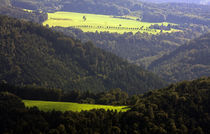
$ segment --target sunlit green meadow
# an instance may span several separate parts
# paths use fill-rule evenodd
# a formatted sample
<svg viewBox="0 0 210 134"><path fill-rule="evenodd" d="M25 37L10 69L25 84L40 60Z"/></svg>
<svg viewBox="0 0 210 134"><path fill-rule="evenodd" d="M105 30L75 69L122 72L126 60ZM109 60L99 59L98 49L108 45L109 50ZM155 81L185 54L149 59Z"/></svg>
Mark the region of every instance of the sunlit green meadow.
<svg viewBox="0 0 210 134"><path fill-rule="evenodd" d="M51 111L53 110L65 112L66 111L70 111L79 112L83 110L83 111L87 111L93 109L98 109L113 110L113 111L117 110L119 112L125 112L130 109L126 106L119 106L103 105L87 104L72 103L68 102L59 102L45 101L41 101L27 100L23 100L24 103L26 107L32 107L36 106L37 107L42 111Z"/></svg>
<svg viewBox="0 0 210 134"><path fill-rule="evenodd" d="M154 34L160 33L160 30L151 29L149 28L150 26L156 24L162 25L166 25L170 24L166 22L162 23L152 23L142 22L138 20L139 18L131 16L113 16L107 15L87 14L83 13L67 12L57 12L53 13L48 13L48 20L46 20L43 24L43 25L47 25L50 27L55 26L68 27L72 27L81 29L84 32L94 32L98 31L99 32L103 32L107 31L111 33L117 32L118 33L122 34L125 32L130 32L135 33L139 32L142 33L144 32ZM173 29L169 30L171 31L167 31L163 30L162 32L175 32L179 30Z"/></svg>

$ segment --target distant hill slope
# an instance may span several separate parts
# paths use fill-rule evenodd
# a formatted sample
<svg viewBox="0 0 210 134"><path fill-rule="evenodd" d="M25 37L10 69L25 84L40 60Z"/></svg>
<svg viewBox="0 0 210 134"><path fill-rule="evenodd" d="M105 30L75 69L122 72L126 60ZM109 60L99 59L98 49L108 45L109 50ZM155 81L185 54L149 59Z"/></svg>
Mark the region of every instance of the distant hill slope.
<svg viewBox="0 0 210 134"><path fill-rule="evenodd" d="M185 45L181 46L177 49L169 54L170 55L166 55L152 63L149 68L155 72L159 74L166 80L173 81L171 82L183 80L188 80L196 78L203 76L210 76L210 33L209 33L198 38Z"/></svg>
<svg viewBox="0 0 210 134"><path fill-rule="evenodd" d="M37 108L26 108L20 98L19 98L13 94L6 92L0 92L0 109L1 124L0 133L19 133L23 134L34 133L44 133L51 134L49 133L68 134L83 134L87 133L92 134L96 133L103 134L155 134L209 134L210 128L209 129L210 123L210 78L202 78L191 82L185 81L177 84L173 84L166 88L158 90L154 90L145 94L139 96L135 95L130 99L134 102L134 104L129 111L125 112L109 111L111 110L106 111L102 109L96 110L77 112L71 112L71 111L63 113L59 111L40 112ZM49 105L45 106L49 108Z"/></svg>
<svg viewBox="0 0 210 134"><path fill-rule="evenodd" d="M23 10L23 9L15 7L13 7L9 4L5 3L7 2L6 0L4 4L4 1L2 4L0 0L1 5L0 6L0 15L6 15L14 18L23 19L25 20L34 22L42 24L40 23L44 22L47 18L47 14L38 12L39 11L32 12L28 12Z"/></svg>
<svg viewBox="0 0 210 134"><path fill-rule="evenodd" d="M5 80L9 83L14 84L35 84L47 87L51 87L60 88L68 90L75 89L85 90L100 91L112 88L119 88L130 93L140 93L152 89L161 87L165 84L161 80L154 75L134 65L130 64L114 55L110 53L105 52L102 50L95 47L90 42L83 44L78 40L74 40L70 38L41 26L31 23L21 21L1 16L0 19L0 62L1 60L0 69L0 80Z"/></svg>
<svg viewBox="0 0 210 134"><path fill-rule="evenodd" d="M210 4L210 0L187 0L185 1L181 0L138 0L140 1L147 2L162 3L187 3L202 4Z"/></svg>
<svg viewBox="0 0 210 134"><path fill-rule="evenodd" d="M168 22L180 24L191 23L195 24L210 25L209 23L210 19L209 15L210 5L206 5L192 4L192 0L188 3L184 1L181 3L176 3L175 4L173 0L169 1L174 3L149 3L149 1L133 0L104 0L100 1L96 0L81 0L77 1L73 0L6 0L10 1L11 5L15 7L19 7L21 8L33 10L40 10L44 12L69 11L68 12L90 13L93 14L113 15L117 16L130 15L135 16L141 18L140 20L144 22ZM201 3L208 3L208 1L206 0ZM163 0L160 2L164 2ZM196 1L199 2L201 1Z"/></svg>
<svg viewBox="0 0 210 134"><path fill-rule="evenodd" d="M197 80L189 81L184 81L176 84L172 84L172 85L166 88L149 92L140 97L140 101L138 101L132 109L130 113L127 114L127 120L123 121L129 124L128 128L132 128L132 126L139 126L135 128L140 133L149 134L179 134L183 133L188 134L208 134L210 130L209 126L210 124L210 120L209 116L210 108L209 101L210 103L210 78L205 78L205 77ZM126 119L126 115L122 115L125 117ZM131 130L135 131L135 129L131 129Z"/></svg>
<svg viewBox="0 0 210 134"><path fill-rule="evenodd" d="M5 5L10 6L11 5L11 1L9 0L0 0L1 5Z"/></svg>
<svg viewBox="0 0 210 134"><path fill-rule="evenodd" d="M94 0L81 0L77 1L73 0L20 0L10 0L12 6L24 8L34 10L41 10L45 12L66 11L84 13L100 14L109 15L115 15L119 16L126 15L133 15L141 18L141 21L148 22L170 22L179 24L190 23L196 24L209 25L209 21L210 19L209 14L210 10L210 6L204 5L200 5L189 3L191 4L181 3L166 3L160 4L150 3L142 2L139 0L100 0L102 1Z"/></svg>

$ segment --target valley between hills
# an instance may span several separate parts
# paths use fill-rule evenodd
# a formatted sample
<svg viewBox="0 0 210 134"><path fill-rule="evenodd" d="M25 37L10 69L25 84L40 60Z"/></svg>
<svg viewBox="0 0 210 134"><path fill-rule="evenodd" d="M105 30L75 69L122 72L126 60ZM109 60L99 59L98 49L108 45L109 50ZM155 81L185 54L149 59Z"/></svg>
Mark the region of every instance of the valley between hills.
<svg viewBox="0 0 210 134"><path fill-rule="evenodd" d="M100 1L91 0L0 0L0 118L1 122L0 133L5 134L39 134L147 134L209 134L210 118L209 104L210 100L210 9L209 1L198 0L185 2L176 0L171 1L163 0L104 0Z"/></svg>

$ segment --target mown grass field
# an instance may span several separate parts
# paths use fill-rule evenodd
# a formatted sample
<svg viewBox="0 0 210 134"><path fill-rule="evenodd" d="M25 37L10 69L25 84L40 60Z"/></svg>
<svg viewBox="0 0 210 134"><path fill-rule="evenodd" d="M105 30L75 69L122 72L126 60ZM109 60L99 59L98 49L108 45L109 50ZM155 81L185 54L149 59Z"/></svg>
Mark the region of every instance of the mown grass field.
<svg viewBox="0 0 210 134"><path fill-rule="evenodd" d="M83 110L84 111L94 109L96 109L115 110L113 111L117 110L119 112L125 112L130 109L126 107L128 106L118 106L102 105L85 104L72 103L68 102L59 102L45 101L41 101L27 100L23 100L24 103L26 107L32 107L36 106L42 111L49 111L53 110L65 112L66 111L70 111L79 112Z"/></svg>
<svg viewBox="0 0 210 134"><path fill-rule="evenodd" d="M125 32L130 32L135 33L139 32L143 33L144 32L154 34L160 33L160 30L151 29L149 28L150 26L156 24L162 25L166 25L170 24L165 22L163 23L150 23L138 21L139 18L135 17L127 16L111 16L107 15L87 14L83 13L67 12L56 12L54 13L48 13L48 20L47 20L42 24L45 25L49 25L49 27L55 26L68 27L72 27L81 29L84 32L97 32L95 31L102 32L107 31L111 33L117 32L118 33L122 34ZM162 32L174 32L179 30L171 29L172 30L168 31L163 30Z"/></svg>

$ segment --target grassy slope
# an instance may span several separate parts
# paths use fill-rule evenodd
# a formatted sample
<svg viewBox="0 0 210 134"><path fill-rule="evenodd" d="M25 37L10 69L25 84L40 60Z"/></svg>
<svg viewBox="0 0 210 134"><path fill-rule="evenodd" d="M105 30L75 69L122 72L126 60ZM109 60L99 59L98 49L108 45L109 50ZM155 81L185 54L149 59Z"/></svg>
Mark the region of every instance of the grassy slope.
<svg viewBox="0 0 210 134"><path fill-rule="evenodd" d="M47 23L50 27L54 26L69 27L71 26L76 28L80 28L82 31L87 32L94 32L98 31L99 32L103 31L116 32L122 34L125 32L134 32L132 33L141 32L145 32L149 33L156 34L160 32L160 30L158 30L150 29L149 27L154 24L164 25L168 25L170 23L151 23L136 21L138 20L135 20L139 18L135 17L124 16L123 19L118 16L117 17L106 15L86 14L82 13L66 12L56 12L54 13L48 13L48 20L43 23L43 25L47 25ZM178 31L174 29L173 29L169 31L162 31L165 32L169 32ZM83 19L83 16L85 16L86 20ZM142 30L140 28L143 26ZM87 26L91 26L92 27L87 27Z"/></svg>
<svg viewBox="0 0 210 134"><path fill-rule="evenodd" d="M86 111L84 110L98 109L113 110L117 110L118 112L122 111L120 112L125 112L130 108L126 108L126 106L117 106L101 105L85 104L72 103L68 102L60 102L44 101L37 101L27 100L23 100L24 103L26 107L30 107L37 106L40 110L44 111L48 111L53 110L65 112L66 111L77 111L79 112L83 110Z"/></svg>

